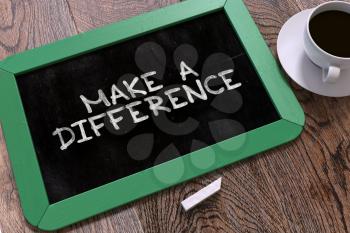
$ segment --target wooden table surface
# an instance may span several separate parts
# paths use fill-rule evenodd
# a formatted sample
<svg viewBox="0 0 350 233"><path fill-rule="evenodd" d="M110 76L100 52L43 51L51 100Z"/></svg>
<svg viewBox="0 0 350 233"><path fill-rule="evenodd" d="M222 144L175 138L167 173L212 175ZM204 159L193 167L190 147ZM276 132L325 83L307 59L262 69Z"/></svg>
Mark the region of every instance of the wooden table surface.
<svg viewBox="0 0 350 233"><path fill-rule="evenodd" d="M327 98L312 94L291 83L292 87L306 114L306 123L304 131L296 141L206 175L98 216L64 229L63 232L242 232L311 232L350 233L350 98ZM0 0L0 59L15 53L45 44L113 22L118 21L157 8L176 3L175 0ZM304 9L311 8L323 1L317 0L244 0L266 41L275 55L277 34L285 21L294 14ZM37 231L26 223L22 215L3 137L0 132L0 230L4 233L30 232ZM199 207L186 214L179 206L181 200L219 176L223 176L223 184L222 191Z"/></svg>

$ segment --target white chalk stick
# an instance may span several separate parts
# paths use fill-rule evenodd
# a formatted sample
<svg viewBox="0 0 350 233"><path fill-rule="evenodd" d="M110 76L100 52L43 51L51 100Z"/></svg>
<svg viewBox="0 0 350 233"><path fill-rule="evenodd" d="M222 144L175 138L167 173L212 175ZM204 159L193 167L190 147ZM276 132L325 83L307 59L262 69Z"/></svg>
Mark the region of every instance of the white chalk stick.
<svg viewBox="0 0 350 233"><path fill-rule="evenodd" d="M194 194L187 198L181 202L182 207L187 211L198 205L200 203L213 195L220 190L221 186L221 182L222 178L220 176L220 178L216 180L207 186L203 188Z"/></svg>

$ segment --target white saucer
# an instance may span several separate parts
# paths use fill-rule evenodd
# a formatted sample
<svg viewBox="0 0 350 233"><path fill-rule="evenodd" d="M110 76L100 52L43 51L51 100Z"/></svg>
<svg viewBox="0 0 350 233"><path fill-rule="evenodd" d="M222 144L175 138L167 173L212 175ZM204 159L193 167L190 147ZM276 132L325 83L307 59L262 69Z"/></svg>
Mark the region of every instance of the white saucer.
<svg viewBox="0 0 350 233"><path fill-rule="evenodd" d="M322 69L317 66L309 60L304 51L303 37L307 18L311 11L310 8L309 10L305 10L291 17L283 26L279 34L277 41L277 51L280 62L283 68L290 77L293 80L302 87L314 93L325 96L334 97L341 97L350 95L350 69L346 70L342 70L341 76L336 83L324 83L322 80Z"/></svg>

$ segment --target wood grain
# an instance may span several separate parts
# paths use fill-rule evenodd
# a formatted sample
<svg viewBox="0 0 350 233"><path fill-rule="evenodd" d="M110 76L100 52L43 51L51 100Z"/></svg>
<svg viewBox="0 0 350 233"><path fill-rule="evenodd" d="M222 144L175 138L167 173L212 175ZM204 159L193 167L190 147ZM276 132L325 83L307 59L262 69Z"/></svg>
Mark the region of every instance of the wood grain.
<svg viewBox="0 0 350 233"><path fill-rule="evenodd" d="M119 0L115 1L111 0L88 0L84 1L78 0L67 0L68 2L78 31L82 32L114 22L118 21L158 8L166 6L173 3L180 2L177 0L149 0L145 1L135 0Z"/></svg>
<svg viewBox="0 0 350 233"><path fill-rule="evenodd" d="M329 232L350 233L350 98L325 98L308 92L290 82L306 114L306 127L300 138L293 142L233 165L169 189L63 230L63 232L316 232ZM175 0L161 1L154 0L140 1L87 0L47 1L11 1L0 0L0 58L33 47L80 32L129 17L176 2ZM279 30L285 21L294 14L304 9L313 7L322 2L321 0L244 0L271 50L276 56L276 41ZM23 221L14 182L12 178L3 137L0 133L0 228L5 232L29 232L35 230ZM220 176L223 176L222 191L198 207L187 213L180 208L180 201Z"/></svg>
<svg viewBox="0 0 350 233"><path fill-rule="evenodd" d="M68 6L65 0L44 1L40 0L20 1L0 0L0 59L12 54L16 53L61 39L77 33L70 14Z"/></svg>

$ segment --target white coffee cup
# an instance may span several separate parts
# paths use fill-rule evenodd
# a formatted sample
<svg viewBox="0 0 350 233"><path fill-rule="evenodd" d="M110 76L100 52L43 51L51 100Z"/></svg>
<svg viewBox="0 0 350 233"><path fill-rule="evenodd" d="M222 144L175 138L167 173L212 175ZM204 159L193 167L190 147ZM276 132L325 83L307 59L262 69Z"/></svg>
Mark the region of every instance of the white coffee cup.
<svg viewBox="0 0 350 233"><path fill-rule="evenodd" d="M308 18L306 27L304 35L304 48L307 55L312 62L323 69L323 82L329 83L333 83L337 81L341 74L342 70L346 69L350 69L350 57L341 57L333 55L325 51L316 44L311 35L309 28L310 20L317 15L323 12L328 11L336 10L337 11L342 11L350 14L350 3L345 2L341 1L330 1L322 4L313 9L310 14ZM346 30L350 30L350 27ZM350 40L349 45L350 47Z"/></svg>

